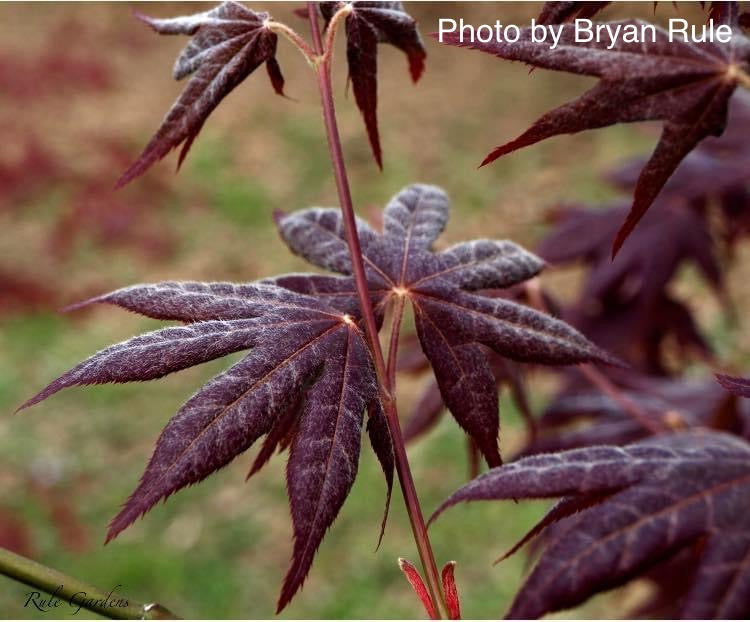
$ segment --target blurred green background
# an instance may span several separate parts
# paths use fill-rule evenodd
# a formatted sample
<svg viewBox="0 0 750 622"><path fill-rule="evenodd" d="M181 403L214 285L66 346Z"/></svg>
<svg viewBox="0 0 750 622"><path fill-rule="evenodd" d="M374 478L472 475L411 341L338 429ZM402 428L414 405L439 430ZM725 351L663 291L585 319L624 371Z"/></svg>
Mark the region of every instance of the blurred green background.
<svg viewBox="0 0 750 622"><path fill-rule="evenodd" d="M170 80L171 65L186 39L158 37L132 17L132 10L165 17L204 9L205 4L0 4L0 129L5 137L0 158L0 479L0 525L6 544L66 573L142 601L160 601L184 617L271 618L291 551L291 527L285 493L283 454L247 484L243 480L256 448L201 484L169 499L104 548L105 525L135 486L161 428L186 398L231 361L218 361L149 384L71 389L15 417L14 408L52 379L98 349L159 325L109 307L61 315L57 309L87 296L137 282L171 279L247 281L307 267L285 250L272 227L271 210L337 204L314 79L298 53L281 40L279 55L290 99L275 97L262 70L242 84L210 118L178 176L172 155L121 192L112 192L114 181L143 146L183 86ZM382 45L379 58L379 113L385 168L381 174L372 160L358 111L345 93L346 74L341 40L335 63L337 105L355 202L360 215L371 216L402 186L413 181L441 184L454 199L452 218L441 245L476 236L510 238L533 247L544 231L544 209L567 200L607 201L614 196L598 175L629 156L647 152L655 140L647 126L621 126L545 142L477 171L477 165L491 148L517 134L544 111L579 94L592 81L528 68L474 52L442 47L427 37L428 63L422 82L411 85L402 53ZM423 614L395 564L398 556L417 559L398 489L383 545L375 552L384 495L383 477L369 448L364 448L359 476L350 497L323 544L304 588L281 618L410 618ZM439 564L455 559L465 617L501 618L528 565L523 553L493 568L492 561L522 535L544 511L545 503L483 504L457 507L430 530ZM457 426L446 417L435 431L409 448L415 479L427 513L467 478L465 443ZM529 22L541 3L416 3L407 7L426 33L436 30L439 17L463 18L472 23ZM714 303L689 274L678 285L698 306L699 318L723 350L750 351L749 337L724 331ZM615 617L648 588L639 584L595 599L571 616ZM51 616L22 607L29 589L0 577L0 616L26 618ZM523 440L523 429L511 404L503 398L502 450L509 455ZM259 3L252 8L267 10L307 35L307 23L292 14L298 3ZM562 299L575 294L577 274L551 272L544 280ZM407 378L399 387L400 409L408 414L423 381ZM555 385L552 376L532 378L533 404L539 408ZM623 3L609 9L609 15L652 15L652 4ZM659 3L658 20L674 14L670 3ZM734 289L739 309L748 295L746 286ZM740 272L730 275L734 285L749 282ZM698 3L689 3L682 13L698 12Z"/></svg>

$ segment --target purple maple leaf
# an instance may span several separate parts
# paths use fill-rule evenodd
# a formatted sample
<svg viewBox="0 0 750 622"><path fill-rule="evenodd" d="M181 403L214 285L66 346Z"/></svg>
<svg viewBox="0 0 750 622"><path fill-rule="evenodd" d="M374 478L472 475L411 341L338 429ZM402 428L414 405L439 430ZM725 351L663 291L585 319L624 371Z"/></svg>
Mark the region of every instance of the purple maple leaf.
<svg viewBox="0 0 750 622"><path fill-rule="evenodd" d="M703 541L703 548L693 577L685 577L680 596L682 618L747 618L750 614L750 444L738 437L718 432L696 432L660 436L623 447L599 446L528 457L487 472L455 492L433 516L462 501L562 497L561 501L507 554L511 554L536 535L555 526L555 537L548 542L533 570L516 597L506 617L530 619L578 605L597 592L616 587L683 550Z"/></svg>
<svg viewBox="0 0 750 622"><path fill-rule="evenodd" d="M449 201L444 192L435 186L413 185L405 188L389 202L383 214L384 229L381 235L360 219L357 223L371 295L378 311L403 296L411 303L421 346L432 367L444 402L459 424L474 440L490 465L501 463L497 443L499 430L497 384L485 348L515 361L560 365L589 361L613 361L608 356L563 322L508 300L484 296L480 290L509 287L537 275L543 264L541 260L512 242L501 240L477 240L456 244L440 252L433 251L431 246L447 224ZM317 266L345 274L352 273L340 211L333 209L315 208L277 217L280 234L293 251ZM348 303L349 298L339 291L336 298ZM349 296L355 296L353 280Z"/></svg>
<svg viewBox="0 0 750 622"><path fill-rule="evenodd" d="M140 175L175 148L182 145L178 165L182 163L193 142L210 114L226 96L261 65L265 62L274 91L282 95L284 82L276 57L277 37L264 23L270 16L266 13L257 13L232 0L228 0L209 11L181 17L161 19L138 15L142 20L160 34L181 34L193 37L177 59L173 73L176 81L194 73L184 90L167 114L159 128L140 156L122 175L116 185L121 187Z"/></svg>
<svg viewBox="0 0 750 622"><path fill-rule="evenodd" d="M335 12L348 3L352 10L346 18L347 53L348 68L356 103L363 117L372 151L378 166L382 169L382 153L379 136L377 116L377 44L388 43L403 51L407 56L412 82L417 82L423 73L426 52L414 19L406 13L400 1L367 1L339 2L319 2L320 12L328 25Z"/></svg>
<svg viewBox="0 0 750 622"><path fill-rule="evenodd" d="M636 121L660 120L664 123L661 137L653 154L641 172L635 188L632 206L614 241L613 250L614 255L646 212L681 161L706 137L721 135L726 124L728 103L739 82L739 71L750 71L750 41L735 24L736 9L718 12L724 21L734 27L731 42L723 44L671 41L667 31L640 20L628 20L604 24L612 29L653 30L656 36L644 35L636 42L626 42L627 37L619 37L613 46L608 40L595 37L589 42L577 42L575 25L562 24L559 45L552 49L548 42L533 42L531 28L522 29L518 42L464 42L456 32L443 35L442 43L479 50L505 59L525 62L533 66L600 78L599 83L580 97L545 114L517 138L494 149L481 164L487 164L506 154L554 136Z"/></svg>

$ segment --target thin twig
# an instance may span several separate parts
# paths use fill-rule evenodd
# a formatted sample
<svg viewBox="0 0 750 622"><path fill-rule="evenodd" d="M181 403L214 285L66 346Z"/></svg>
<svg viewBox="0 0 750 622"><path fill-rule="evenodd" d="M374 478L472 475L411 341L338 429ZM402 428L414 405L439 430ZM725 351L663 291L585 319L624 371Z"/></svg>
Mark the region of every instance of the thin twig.
<svg viewBox="0 0 750 622"><path fill-rule="evenodd" d="M352 11L352 7L350 4L346 4L334 14L327 26L326 31L326 39L322 61L329 64L329 67L332 66L333 55L334 51L336 32L341 21L346 19Z"/></svg>
<svg viewBox="0 0 750 622"><path fill-rule="evenodd" d="M294 30L285 24L269 19L264 23L267 28L275 33L283 36L293 44L302 54L311 66L315 66L317 56L315 52L303 38Z"/></svg>
<svg viewBox="0 0 750 622"><path fill-rule="evenodd" d="M578 366L580 371L589 382L608 396L613 401L617 404L638 423L652 434L663 432L663 429L633 400L619 390L608 378L592 365L588 363L583 363Z"/></svg>
<svg viewBox="0 0 750 622"><path fill-rule="evenodd" d="M324 50L318 23L317 11L315 2L307 2L315 53L323 59L317 66L317 74L327 138L344 224L346 239L352 260L353 274L363 318L366 335L373 357L382 405L388 422L393 444L395 466L427 584L434 602L442 615L446 613L442 595L440 578L409 464L401 431L396 404L378 335L377 325L371 303L360 243L357 232L354 211L336 117L330 72L332 55L328 51L333 48L334 41L332 37L327 42L329 48Z"/></svg>
<svg viewBox="0 0 750 622"><path fill-rule="evenodd" d="M79 608L84 609L111 619L160 620L180 618L159 604L141 604L116 593L115 588L108 593L34 561L4 549L0 548L0 573L24 584L51 595L72 608L71 613L75 613ZM29 599L33 599L33 593L29 593Z"/></svg>

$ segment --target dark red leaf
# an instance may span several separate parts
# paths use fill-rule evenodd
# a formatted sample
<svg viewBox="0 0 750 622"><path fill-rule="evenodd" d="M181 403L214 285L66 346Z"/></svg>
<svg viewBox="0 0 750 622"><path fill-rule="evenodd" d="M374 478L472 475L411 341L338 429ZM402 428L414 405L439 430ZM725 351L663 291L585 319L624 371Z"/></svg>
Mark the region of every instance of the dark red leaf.
<svg viewBox="0 0 750 622"><path fill-rule="evenodd" d="M625 122L660 120L664 122L662 134L654 152L639 176L631 209L614 242L614 255L650 206L680 162L706 137L720 135L726 123L728 102L739 81L739 71L750 71L750 41L737 29L728 44L670 41L667 31L655 26L656 38L639 37L639 43L626 43L623 35L612 47L605 38L587 43L576 43L575 27L562 24L560 44L554 49L546 42L532 42L530 28L523 29L520 39L514 43L490 41L486 43L462 41L458 33L444 34L442 43L476 49L507 59L525 62L533 66L601 78L600 82L580 97L544 115L519 137L493 150L481 164L487 164L508 153L551 137ZM638 20L608 23L609 28L630 28L638 31L647 24Z"/></svg>
<svg viewBox="0 0 750 622"><path fill-rule="evenodd" d="M382 169L382 155L379 137L377 117L377 43L387 43L393 45L401 50L407 55L411 77L415 83L423 73L426 54L415 20L406 13L401 2L392 1L386 2L355 1L348 3L352 10L346 18L347 52L348 68L356 103L362 114L375 160ZM327 25L337 11L347 3L340 2L320 2L319 7Z"/></svg>
<svg viewBox="0 0 750 622"><path fill-rule="evenodd" d="M179 80L194 73L183 92L167 114L161 125L140 156L123 174L117 182L118 188L140 175L175 148L182 145L179 162L183 161L190 147L210 114L229 93L262 64L266 63L271 83L277 93L283 94L283 78L275 58L277 41L277 35L264 25L269 14L255 12L232 0L226 0L218 7L208 11L187 16L164 19L138 16L160 34L185 34L193 37L178 58L174 68L174 79Z"/></svg>
<svg viewBox="0 0 750 622"><path fill-rule="evenodd" d="M564 517L567 525L550 541L507 614L511 618L537 618L547 613L576 606L595 593L618 586L683 549L705 539L705 546L694 578L685 580L680 615L686 618L746 618L750 613L750 505L750 445L738 437L714 432L664 435L624 447L600 446L529 457L492 470L455 492L436 513L465 500L563 497L562 503L544 523L548 525Z"/></svg>
<svg viewBox="0 0 750 622"><path fill-rule="evenodd" d="M657 200L629 241L614 260L610 259L609 248L619 220L627 211L626 204L607 207L564 206L554 212L555 227L539 246L539 254L553 265L581 262L590 268L576 302L563 311L562 317L575 326L595 342L647 373L665 374L668 370L664 361L666 338L674 338L685 355L690 351L705 359L710 357L711 349L695 322L690 309L667 293L677 274L687 265L695 265L723 303L728 303L718 251L708 216L691 203L666 197Z"/></svg>
<svg viewBox="0 0 750 622"><path fill-rule="evenodd" d="M377 383L362 330L356 289L352 277L292 274L245 284L185 282L168 282L127 287L71 307L104 302L156 319L178 321L184 325L161 329L104 349L55 380L20 408L26 408L69 386L154 379L235 352L249 350L245 357L200 389L167 424L136 490L110 525L107 539L113 538L161 500L219 470L265 435L266 439L250 472L259 470L277 447L290 448L287 475L295 538L293 560L282 589L278 609L283 608L303 584L319 544L346 499L357 472L363 412L369 408L368 433L387 482L386 516L393 481L394 457L388 424L378 401ZM474 240L435 253L430 247L447 223L448 201L444 193L433 186L409 186L391 200L384 213L384 234L377 233L362 222L358 223L376 322L382 324L387 305L398 295L410 298L423 329L423 346L437 374L442 396L492 464L497 463L497 388L484 348L514 359L556 364L612 360L566 324L506 300L482 296L482 288L505 288L535 275L543 265L539 259L509 241ZM278 216L276 221L288 246L314 264L349 275L351 267L340 211L317 208ZM444 355L455 358L455 367L442 361ZM468 372L466 380L456 381L463 368Z"/></svg>
<svg viewBox="0 0 750 622"><path fill-rule="evenodd" d="M609 397L594 389L586 387L564 391L549 404L539 418L539 438L529 444L520 452L523 456L604 444L623 445L648 437L651 433ZM744 423L742 414L733 401L713 380L668 379L648 377L635 379L631 376L632 386L621 387L621 394L635 404L657 426L708 427L743 434Z"/></svg>
<svg viewBox="0 0 750 622"><path fill-rule="evenodd" d="M208 383L186 403L164 429L140 484L110 525L107 540L112 539L158 501L220 469L264 435L269 435L253 469L257 470L275 448L294 430L288 474L295 531L295 554L278 606L283 607L304 581L321 538L335 518L348 493L356 473L359 452L362 415L367 404L377 399L376 382L363 335L352 317L327 306L320 300L269 284L189 283L163 283L125 288L88 302L108 302L151 317L184 321L185 326L166 328L107 348L65 374L23 405L31 406L67 386L153 379L240 350L251 350L240 362ZM391 486L384 440L378 439L378 451Z"/></svg>
<svg viewBox="0 0 750 622"><path fill-rule="evenodd" d="M607 361L611 359L562 322L507 300L482 296L483 289L510 287L537 274L544 264L536 257L509 241L479 240L457 244L437 253L430 248L445 226L448 218L448 198L439 188L412 184L393 198L384 211L384 232L380 235L361 220L358 225L370 290L380 307L400 296L405 296L412 302L421 345L434 370L442 398L458 422L474 440L490 464L499 464L500 458L497 447L499 426L497 389L495 379L482 346L510 359L557 365L592 360ZM282 237L292 250L318 266L347 274L351 271L340 212L332 209L315 208L290 214L277 220Z"/></svg>

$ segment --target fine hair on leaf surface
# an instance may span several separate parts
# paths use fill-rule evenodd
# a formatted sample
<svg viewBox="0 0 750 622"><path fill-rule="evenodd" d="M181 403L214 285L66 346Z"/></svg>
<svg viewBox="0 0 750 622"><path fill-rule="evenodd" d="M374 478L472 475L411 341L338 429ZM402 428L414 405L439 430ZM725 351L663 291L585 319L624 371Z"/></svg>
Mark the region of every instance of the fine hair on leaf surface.
<svg viewBox="0 0 750 622"><path fill-rule="evenodd" d="M688 618L746 618L750 613L750 566L750 505L748 494L750 483L750 444L735 436L713 432L693 432L657 437L623 447L597 446L529 457L488 471L456 492L435 513L463 501L534 498L561 498L530 536L559 525L507 613L508 618L532 618L577 605L596 592L616 587L702 539L704 551L692 581L688 579L679 617Z"/></svg>
<svg viewBox="0 0 750 622"><path fill-rule="evenodd" d="M182 17L159 19L138 14L139 18L159 34L172 35L181 34L193 37L175 62L173 74L177 81L193 74L183 92L166 115L159 128L137 160L125 171L117 182L117 186L123 186L142 174L151 166L177 147L182 146L178 162L181 164L208 117L224 98L261 65L266 65L272 86L278 94L283 94L284 79L275 57L278 36L265 25L269 14L255 12L232 0L227 0L213 10Z"/></svg>
<svg viewBox="0 0 750 622"><path fill-rule="evenodd" d="M275 217L282 237L291 249L312 263L344 275L291 274L246 284L186 282L168 282L131 286L81 303L107 303L156 319L183 322L182 326L161 329L104 349L51 383L21 407L27 408L70 386L150 380L235 352L250 350L244 358L200 389L166 425L136 490L110 525L107 538L112 539L160 500L223 467L265 435L267 440L250 472L255 473L290 434L287 479L295 536L293 560L279 599L280 611L304 582L319 544L343 504L356 476L364 411L369 411L367 430L391 491L394 467L391 438L381 410L372 360L359 322L361 317L339 210L314 208ZM514 360L560 365L591 361L614 361L565 323L505 299L482 297L481 288L508 287L535 275L543 265L537 257L508 241L474 240L435 253L430 246L446 226L449 199L435 186L409 185L385 206L382 234L360 221L358 226L367 265L370 292L379 325L396 296L407 296L416 310L421 344L434 370L443 398L459 424L473 439L490 465L500 465L497 387L484 349Z"/></svg>

